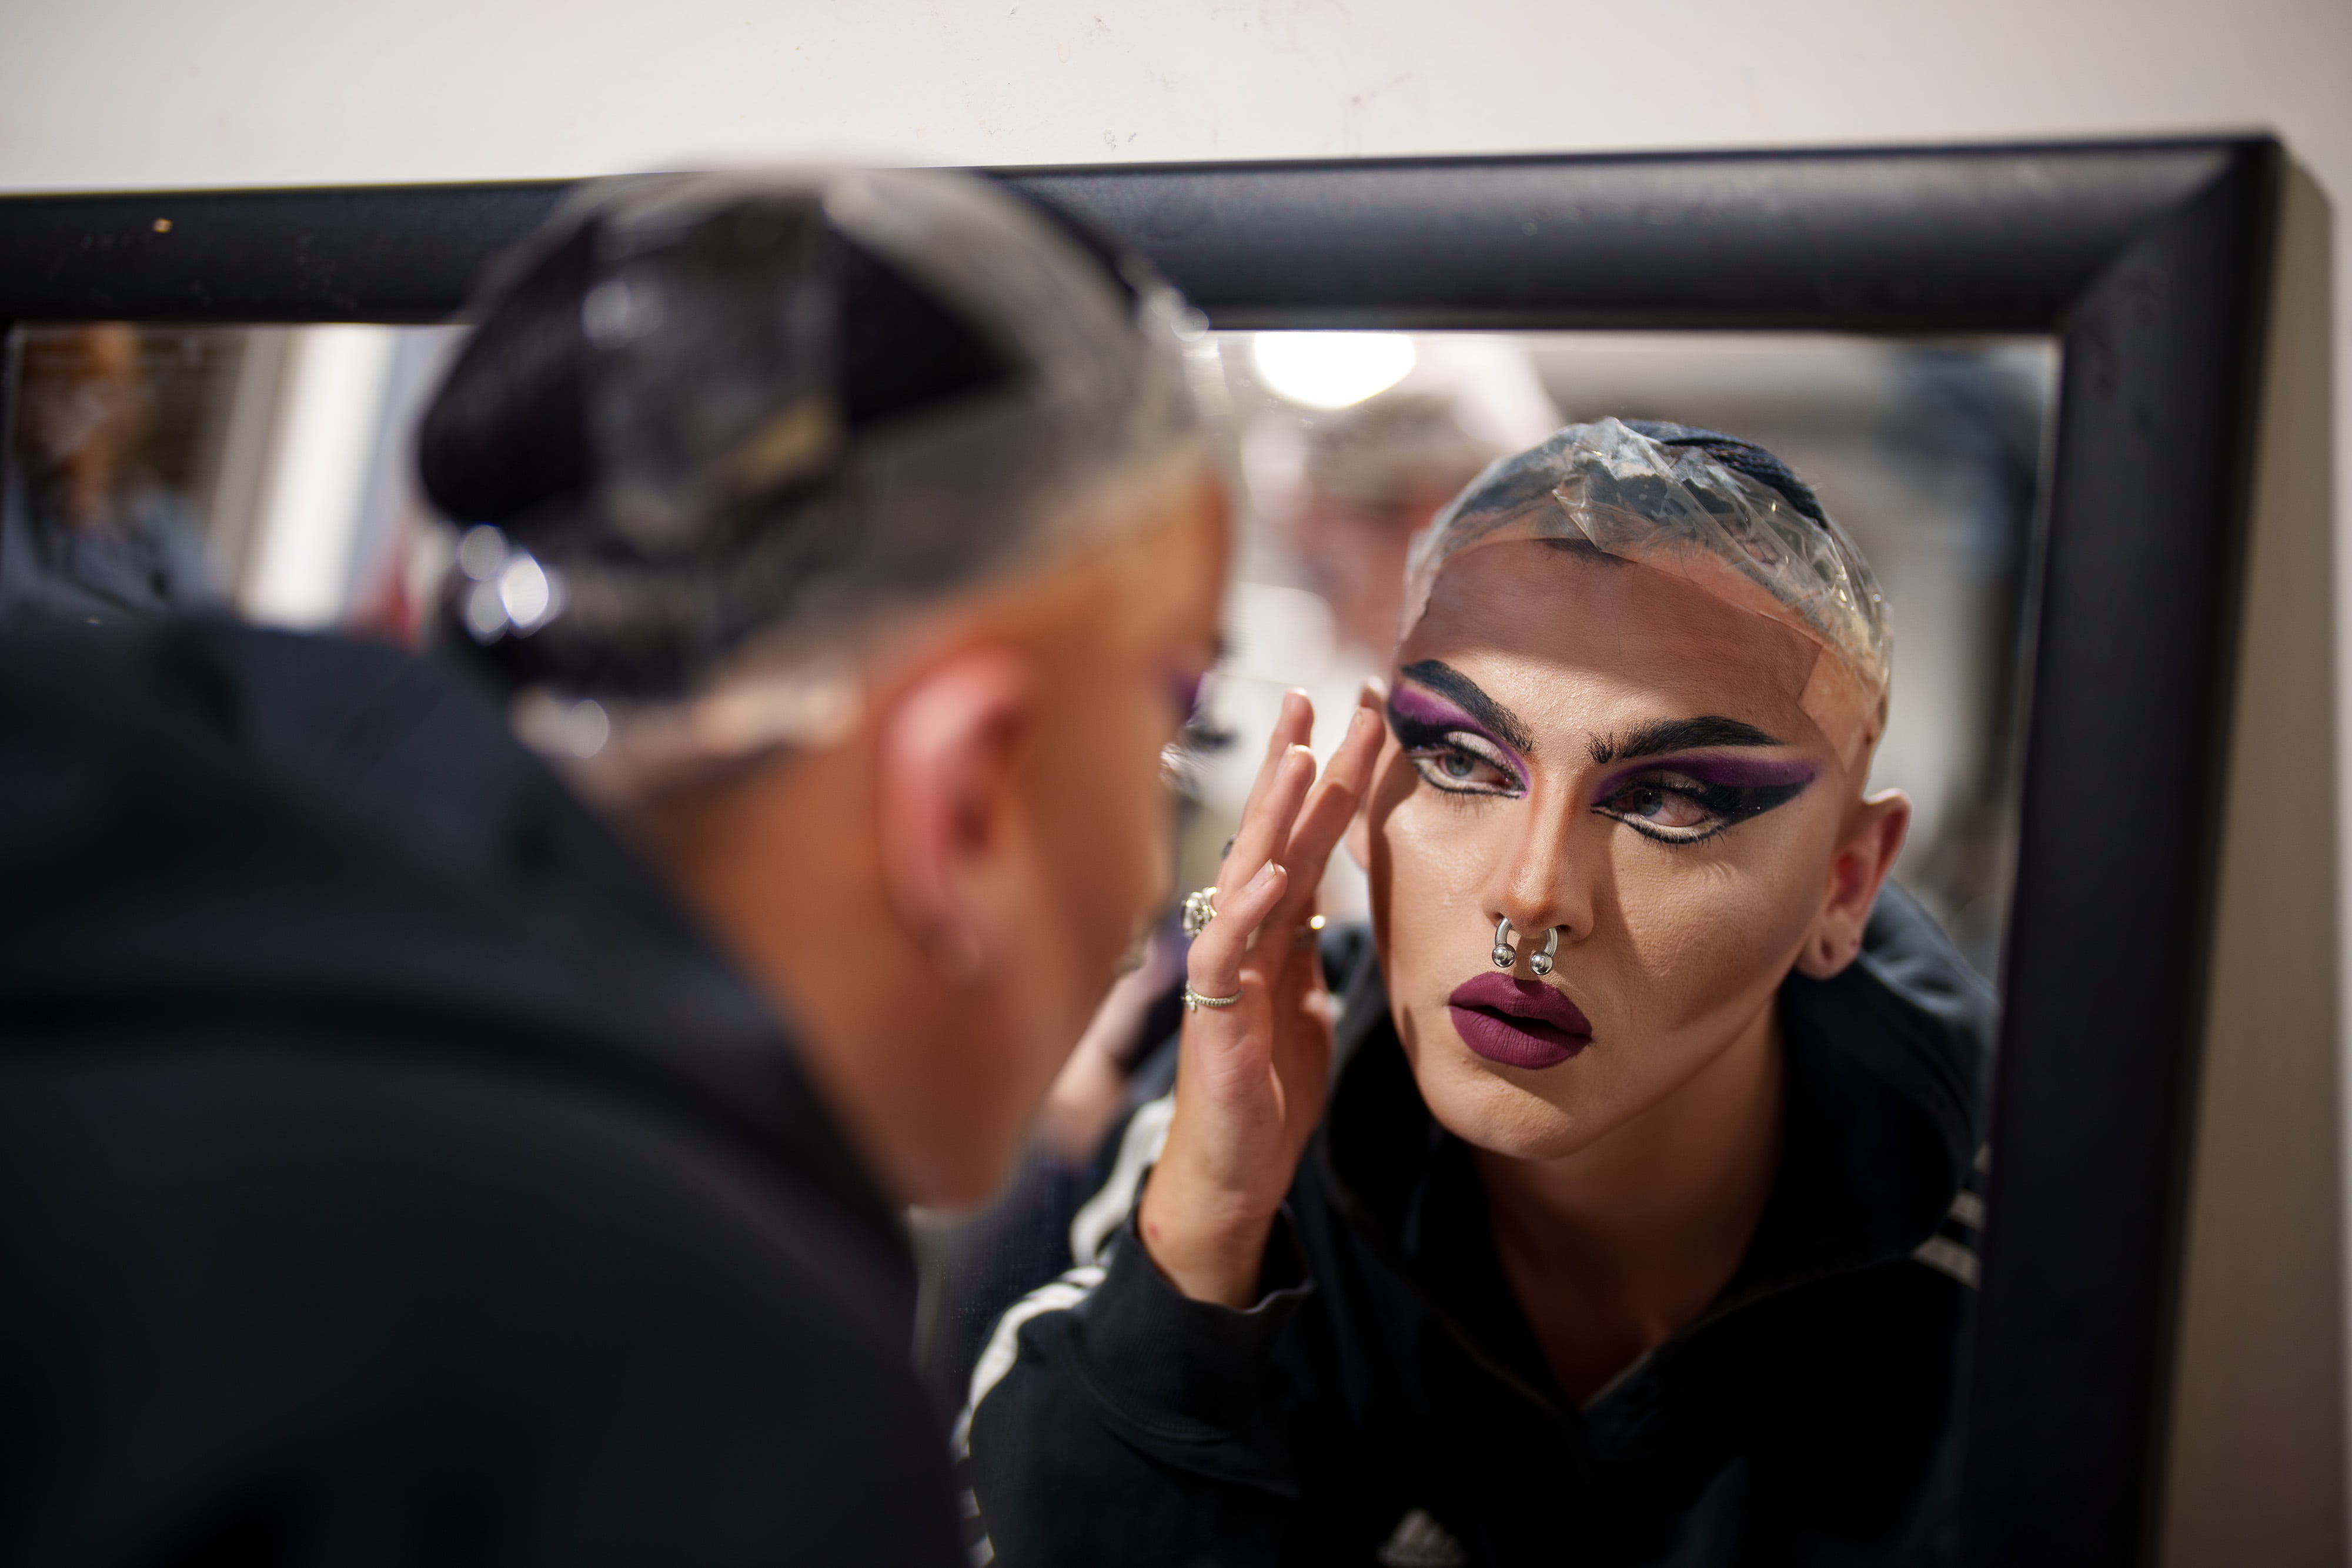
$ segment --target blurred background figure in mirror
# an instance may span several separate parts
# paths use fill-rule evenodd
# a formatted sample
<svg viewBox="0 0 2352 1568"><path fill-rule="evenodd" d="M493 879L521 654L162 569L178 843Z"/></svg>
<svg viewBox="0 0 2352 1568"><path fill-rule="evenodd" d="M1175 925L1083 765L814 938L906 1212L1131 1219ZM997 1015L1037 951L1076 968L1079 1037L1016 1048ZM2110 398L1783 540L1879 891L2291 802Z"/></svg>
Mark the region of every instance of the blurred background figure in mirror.
<svg viewBox="0 0 2352 1568"><path fill-rule="evenodd" d="M138 333L123 323L97 323L26 329L15 340L15 445L0 530L0 606L43 605L60 612L104 615L131 611L210 608L220 602L194 517L145 465L157 422L157 398Z"/></svg>
<svg viewBox="0 0 2352 1568"><path fill-rule="evenodd" d="M1412 537L1486 465L1543 439L1560 421L1523 346L1502 339L1268 332L1253 340L1250 362L1270 390L1307 413L1274 408L1262 413L1242 439L1253 492L1263 497L1280 544L1330 609L1337 640L1370 667L1382 664L1398 633L1407 549ZM1368 338L1402 350L1385 363L1367 353L1363 379L1349 381L1332 372L1347 364L1349 344ZM1362 388L1401 359L1406 367L1391 384L1359 397ZM1333 398L1356 398L1326 409Z"/></svg>

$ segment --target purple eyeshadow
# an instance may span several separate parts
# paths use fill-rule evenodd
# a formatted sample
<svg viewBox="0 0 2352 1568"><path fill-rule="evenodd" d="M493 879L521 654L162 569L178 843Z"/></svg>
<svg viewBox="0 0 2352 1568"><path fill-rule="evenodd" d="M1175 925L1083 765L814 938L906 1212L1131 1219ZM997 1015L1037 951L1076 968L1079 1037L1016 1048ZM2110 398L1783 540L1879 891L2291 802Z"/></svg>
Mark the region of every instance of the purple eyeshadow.
<svg viewBox="0 0 2352 1568"><path fill-rule="evenodd" d="M1399 734L1400 741L1410 747L1433 742L1445 732L1462 732L1478 737L1509 762L1523 789L1527 783L1527 764L1518 752L1456 706L1414 685L1401 683L1392 689L1388 705L1392 720L1414 734Z"/></svg>
<svg viewBox="0 0 2352 1568"><path fill-rule="evenodd" d="M1605 780L1597 792L1597 799L1607 799L1631 779L1652 772L1671 771L1703 784L1732 789L1780 788L1810 784L1817 775L1813 766L1798 759L1772 759L1736 757L1704 756L1686 758L1647 758L1619 770Z"/></svg>
<svg viewBox="0 0 2352 1568"><path fill-rule="evenodd" d="M1188 724L1198 715L1200 699L1205 684L1205 674L1173 673L1167 677L1170 698L1180 716L1180 723Z"/></svg>

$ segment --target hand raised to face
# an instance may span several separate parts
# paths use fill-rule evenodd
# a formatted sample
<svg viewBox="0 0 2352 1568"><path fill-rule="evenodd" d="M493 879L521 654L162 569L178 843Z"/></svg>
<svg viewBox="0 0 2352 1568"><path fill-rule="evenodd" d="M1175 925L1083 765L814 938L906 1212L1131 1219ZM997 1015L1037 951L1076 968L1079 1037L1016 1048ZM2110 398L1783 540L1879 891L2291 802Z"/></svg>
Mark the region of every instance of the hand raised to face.
<svg viewBox="0 0 2352 1568"><path fill-rule="evenodd" d="M1186 974L1191 991L1213 1003L1187 1011L1170 1134L1139 1210L1139 1230L1160 1272L1189 1296L1238 1307L1254 1301L1266 1236L1322 1108L1329 1071L1330 1010L1310 920L1322 867L1357 810L1382 736L1374 709L1360 706L1319 783L1306 742L1314 714L1303 693L1286 696L1237 834L1221 866L1213 917L1192 946Z"/></svg>

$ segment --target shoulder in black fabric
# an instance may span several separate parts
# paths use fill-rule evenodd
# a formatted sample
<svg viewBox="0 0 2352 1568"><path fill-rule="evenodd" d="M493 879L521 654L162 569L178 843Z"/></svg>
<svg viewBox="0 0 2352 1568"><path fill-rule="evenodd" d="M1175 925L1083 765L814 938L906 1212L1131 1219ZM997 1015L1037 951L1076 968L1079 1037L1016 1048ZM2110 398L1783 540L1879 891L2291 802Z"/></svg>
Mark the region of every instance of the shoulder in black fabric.
<svg viewBox="0 0 2352 1568"><path fill-rule="evenodd" d="M650 873L507 729L494 695L459 670L380 646L255 631L226 623L163 622L138 630L25 626L0 639L0 1014L19 1028L68 1029L99 1017L308 1016L352 1039L375 1030L418 1048L602 1081L725 1125L814 1183L895 1253L898 1224L809 1091L773 1014Z"/></svg>

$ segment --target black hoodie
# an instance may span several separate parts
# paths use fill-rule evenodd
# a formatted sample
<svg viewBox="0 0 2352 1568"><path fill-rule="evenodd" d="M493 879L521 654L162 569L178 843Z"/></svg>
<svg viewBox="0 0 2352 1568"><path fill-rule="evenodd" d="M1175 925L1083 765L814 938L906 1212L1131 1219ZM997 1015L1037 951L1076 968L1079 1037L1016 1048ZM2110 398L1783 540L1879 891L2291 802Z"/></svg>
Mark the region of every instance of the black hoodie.
<svg viewBox="0 0 2352 1568"><path fill-rule="evenodd" d="M913 1275L900 1227L812 1095L772 1014L652 878L507 732L494 700L455 672L384 649L211 625L159 623L134 630L17 627L0 639L0 1561L14 1564L951 1563L957 1555L942 1433L908 1364Z"/></svg>
<svg viewBox="0 0 2352 1568"><path fill-rule="evenodd" d="M975 1557L1012 1567L1318 1563L1414 1568L1517 1563L1870 1564L1944 1563L1954 1554L1954 1394L1975 1274L1981 1135L1995 999L1914 902L1892 887L1878 901L1860 960L1829 983L1791 977L1780 996L1786 1046L1785 1150L1765 1215L1737 1273L1709 1310L1578 1408L1559 1390L1502 1273L1469 1150L1431 1119L1399 1046L1376 966L1366 952L1345 995L1339 1080L1270 1245L1261 1302L1245 1312L1184 1299L1156 1271L1124 1217L1166 1125L1164 1101L1136 1113L1107 1188L1072 1227L1076 1268L1009 1312L976 1371L965 1432Z"/></svg>

